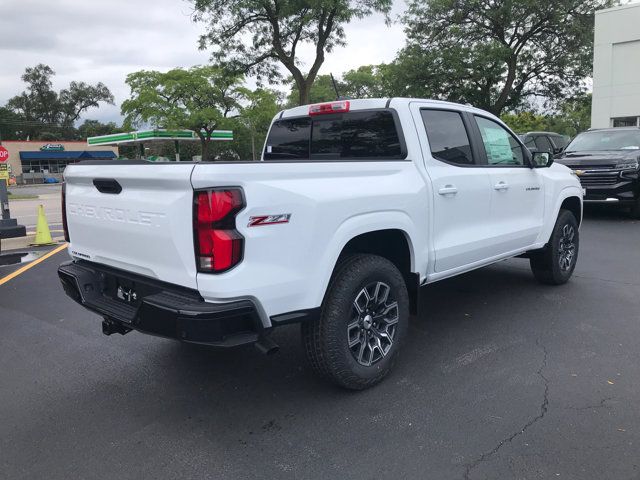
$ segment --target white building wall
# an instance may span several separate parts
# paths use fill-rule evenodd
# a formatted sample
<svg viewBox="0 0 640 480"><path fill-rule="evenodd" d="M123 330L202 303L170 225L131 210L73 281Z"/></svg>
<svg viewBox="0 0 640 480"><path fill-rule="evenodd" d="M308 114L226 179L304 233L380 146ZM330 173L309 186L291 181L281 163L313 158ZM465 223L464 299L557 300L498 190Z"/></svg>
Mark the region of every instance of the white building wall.
<svg viewBox="0 0 640 480"><path fill-rule="evenodd" d="M640 126L640 3L634 3L595 12L593 96L591 127L596 128L627 125L631 120Z"/></svg>

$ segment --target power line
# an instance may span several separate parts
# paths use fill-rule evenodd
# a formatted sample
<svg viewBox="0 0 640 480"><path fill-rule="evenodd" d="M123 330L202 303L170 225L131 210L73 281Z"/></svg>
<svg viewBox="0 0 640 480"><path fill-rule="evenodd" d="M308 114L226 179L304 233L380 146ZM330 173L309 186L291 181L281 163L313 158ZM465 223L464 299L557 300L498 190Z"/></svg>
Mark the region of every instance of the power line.
<svg viewBox="0 0 640 480"><path fill-rule="evenodd" d="M0 117L0 124L11 125L33 126L48 127L59 127L64 128L72 126L68 124L67 125L58 123L52 123L54 122L49 123L36 121L22 120L4 120Z"/></svg>

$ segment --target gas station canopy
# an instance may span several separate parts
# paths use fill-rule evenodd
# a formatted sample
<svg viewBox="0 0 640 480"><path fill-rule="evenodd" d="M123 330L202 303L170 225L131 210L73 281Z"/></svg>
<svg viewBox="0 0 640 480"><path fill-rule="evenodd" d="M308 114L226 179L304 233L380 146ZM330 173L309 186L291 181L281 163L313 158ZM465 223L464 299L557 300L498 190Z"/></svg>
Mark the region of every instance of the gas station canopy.
<svg viewBox="0 0 640 480"><path fill-rule="evenodd" d="M179 141L199 141L198 135L193 130L176 130L155 129L90 137L87 138L87 145L112 145L146 143L152 141L164 141L168 140ZM230 130L214 130L211 136L211 141L233 141L233 132Z"/></svg>

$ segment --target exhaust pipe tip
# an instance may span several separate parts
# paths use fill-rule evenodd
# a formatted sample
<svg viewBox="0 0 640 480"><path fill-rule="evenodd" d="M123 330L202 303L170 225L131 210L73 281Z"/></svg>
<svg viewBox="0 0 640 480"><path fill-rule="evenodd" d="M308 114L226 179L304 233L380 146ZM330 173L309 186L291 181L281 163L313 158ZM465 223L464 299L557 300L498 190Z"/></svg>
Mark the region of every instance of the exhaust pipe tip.
<svg viewBox="0 0 640 480"><path fill-rule="evenodd" d="M278 352L280 347L272 340L267 337L262 337L255 343L255 347L262 353L266 355L272 355Z"/></svg>

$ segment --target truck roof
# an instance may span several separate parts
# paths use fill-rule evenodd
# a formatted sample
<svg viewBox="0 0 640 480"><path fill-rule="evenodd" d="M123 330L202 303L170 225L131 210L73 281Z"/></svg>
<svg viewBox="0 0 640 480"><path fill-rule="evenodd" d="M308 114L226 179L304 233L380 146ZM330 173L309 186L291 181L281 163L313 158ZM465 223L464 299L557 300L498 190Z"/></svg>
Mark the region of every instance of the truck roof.
<svg viewBox="0 0 640 480"><path fill-rule="evenodd" d="M350 101L350 111L369 109L392 108L400 108L407 107L412 102L424 102L439 107L444 107L448 106L454 109L478 113L496 118L494 115L486 111L467 105L451 102L439 100L401 97L392 97L390 98L352 99L339 99ZM283 118L307 116L309 112L309 105L304 105L283 110L276 115L276 118ZM332 103L330 102L320 102L323 103Z"/></svg>
<svg viewBox="0 0 640 480"><path fill-rule="evenodd" d="M605 131L603 132L612 131L636 131L640 129L640 127L636 126L628 126L624 127L613 127L595 128L591 128L586 131L587 132L600 132Z"/></svg>
<svg viewBox="0 0 640 480"><path fill-rule="evenodd" d="M559 133L548 131L530 131L528 132L522 133L518 133L518 135L542 135L561 136L568 136Z"/></svg>

